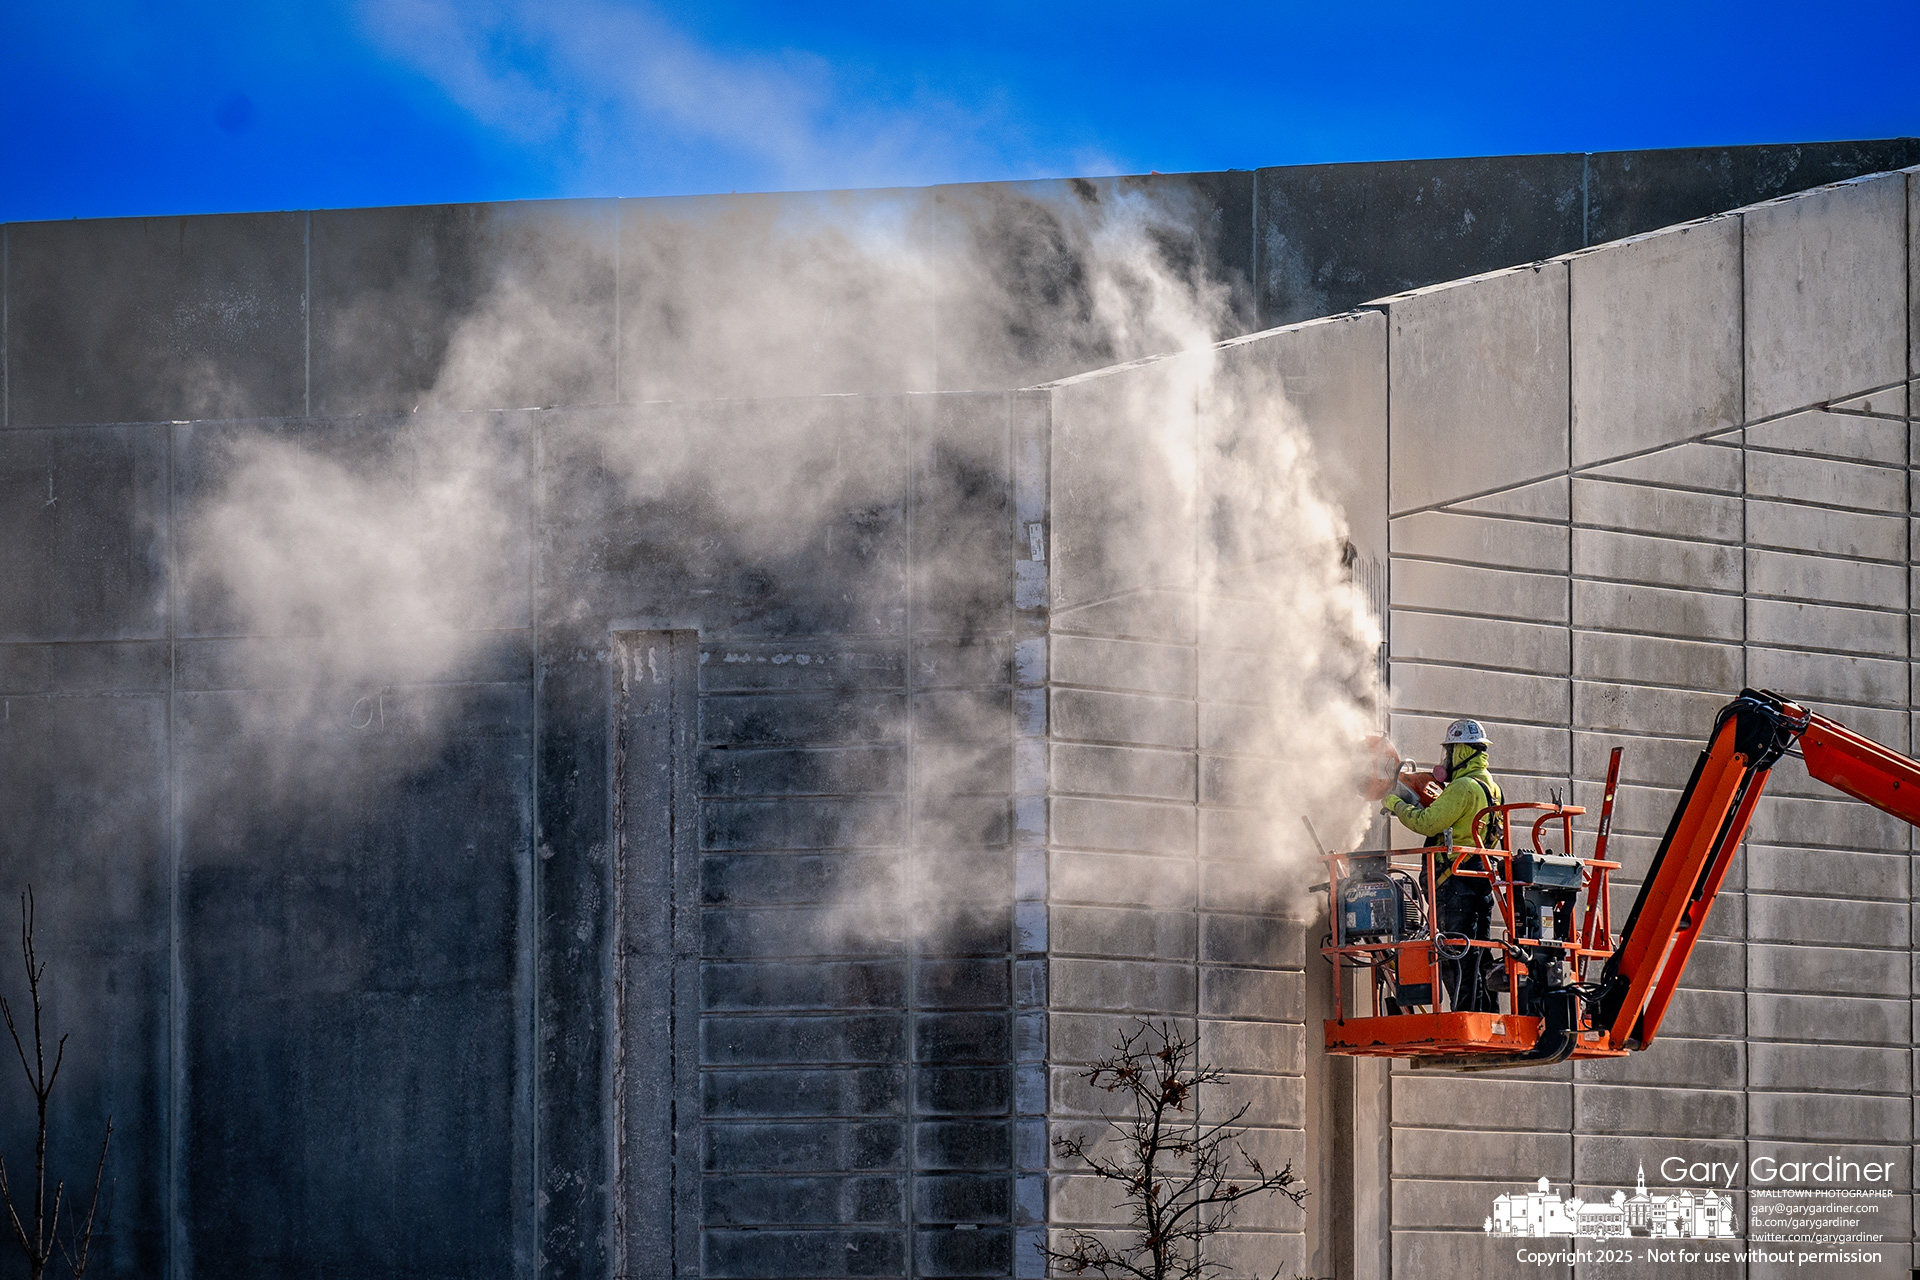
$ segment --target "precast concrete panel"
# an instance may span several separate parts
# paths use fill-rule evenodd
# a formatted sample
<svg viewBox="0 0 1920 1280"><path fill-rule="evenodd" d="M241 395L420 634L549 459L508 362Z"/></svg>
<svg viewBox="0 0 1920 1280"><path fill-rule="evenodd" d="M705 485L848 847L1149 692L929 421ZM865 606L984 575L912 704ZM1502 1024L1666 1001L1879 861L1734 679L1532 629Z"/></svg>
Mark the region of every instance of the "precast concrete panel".
<svg viewBox="0 0 1920 1280"><path fill-rule="evenodd" d="M15 224L6 230L8 421L12 425L157 421L207 417L278 416L305 412L306 213L270 213Z"/></svg>
<svg viewBox="0 0 1920 1280"><path fill-rule="evenodd" d="M1570 499L1569 476L1555 476L1547 479L1452 504L1452 510L1562 521L1569 519Z"/></svg>
<svg viewBox="0 0 1920 1280"><path fill-rule="evenodd" d="M1777 197L1781 194L1905 166L1914 139L1885 141L1851 141L1804 144L1775 148L1692 148L1642 152L1596 153L1588 157L1586 192L1588 245L1616 240Z"/></svg>
<svg viewBox="0 0 1920 1280"><path fill-rule="evenodd" d="M616 201L571 200L326 211L311 214L310 261L309 412L320 414L409 413L418 408L490 409L612 402L616 397L613 311L617 286Z"/></svg>
<svg viewBox="0 0 1920 1280"><path fill-rule="evenodd" d="M171 507L168 490L169 430L160 425L19 431L0 438L0 589L0 641L154 641L166 635L167 574L166 553Z"/></svg>
<svg viewBox="0 0 1920 1280"><path fill-rule="evenodd" d="M1296 427L1303 429L1312 446L1311 460L1328 495L1345 515L1351 540L1360 552L1377 560L1385 558L1386 513L1380 479L1387 467L1386 384L1384 375L1387 322L1378 313L1364 311L1292 326L1281 332L1257 334L1225 343L1220 349L1221 374L1230 379L1260 370L1277 380Z"/></svg>
<svg viewBox="0 0 1920 1280"><path fill-rule="evenodd" d="M1572 363L1572 463L1581 466L1737 426L1741 418L1740 219L1723 216L1574 254L1568 261Z"/></svg>
<svg viewBox="0 0 1920 1280"><path fill-rule="evenodd" d="M1390 407L1390 509L1396 513L1480 495L1568 469L1567 269L1565 262L1546 262L1381 300L1389 319Z"/></svg>
<svg viewBox="0 0 1920 1280"><path fill-rule="evenodd" d="M70 1198L83 1202L108 1118L115 1125L104 1174L114 1192L103 1200L106 1228L95 1240L95 1264L109 1275L155 1274L166 1264L166 1185L152 1174L169 1159L170 1028L174 1007L169 957L172 840L166 762L169 675L165 645L67 643L51 646L0 646L0 808L9 818L0 846L11 874L5 908L15 941L14 966L31 888L35 949L43 966L48 1046L66 1036L48 1136L49 1176L67 1182ZM11 1108L0 1136L8 1153L31 1151L36 1140L31 1105ZM9 964L4 989L31 1044L21 972ZM75 792L89 795L90 803L72 803Z"/></svg>
<svg viewBox="0 0 1920 1280"><path fill-rule="evenodd" d="M1583 163L1580 157L1566 155L1260 169L1255 229L1262 311L1271 323L1289 323L1349 308L1367 298L1561 253L1583 244L1581 195ZM1500 214L1491 214L1490 196L1499 191Z"/></svg>
<svg viewBox="0 0 1920 1280"><path fill-rule="evenodd" d="M618 398L627 403L781 395L894 394L936 390L939 297L930 269L935 194L924 190L696 196L618 201Z"/></svg>
<svg viewBox="0 0 1920 1280"><path fill-rule="evenodd" d="M1765 418L1896 383L1904 377L1901 262L1905 259L1905 181L1901 175L1886 175L1844 183L1776 201L1741 213L1745 234L1746 417Z"/></svg>

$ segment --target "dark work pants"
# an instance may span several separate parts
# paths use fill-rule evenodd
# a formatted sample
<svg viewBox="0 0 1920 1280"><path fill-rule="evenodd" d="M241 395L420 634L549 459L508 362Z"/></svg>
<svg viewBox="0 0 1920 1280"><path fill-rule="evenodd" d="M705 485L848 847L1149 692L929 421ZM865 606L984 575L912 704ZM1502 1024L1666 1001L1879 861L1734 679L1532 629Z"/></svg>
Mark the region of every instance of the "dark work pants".
<svg viewBox="0 0 1920 1280"><path fill-rule="evenodd" d="M1488 938L1492 909L1491 887L1487 881L1452 877L1439 884L1438 921L1441 932L1482 940ZM1482 978L1490 952L1475 947L1461 960L1440 960L1441 977L1454 1011L1496 1011L1497 1003L1486 991Z"/></svg>

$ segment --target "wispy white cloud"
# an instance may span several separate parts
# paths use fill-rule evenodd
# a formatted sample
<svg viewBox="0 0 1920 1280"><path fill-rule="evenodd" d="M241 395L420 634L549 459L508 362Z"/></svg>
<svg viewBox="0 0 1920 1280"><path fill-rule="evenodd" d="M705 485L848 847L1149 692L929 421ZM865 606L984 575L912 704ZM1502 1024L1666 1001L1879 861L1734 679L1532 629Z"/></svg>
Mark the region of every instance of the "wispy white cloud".
<svg viewBox="0 0 1920 1280"><path fill-rule="evenodd" d="M366 0L360 12L366 28L383 49L432 81L481 126L536 150L570 188L633 194L711 188L724 176L728 188L809 188L916 184L953 178L1025 176L1040 172L1038 148L1012 101L991 92L968 102L925 88L854 85L824 58L802 51L743 53L714 49L685 33L648 5L603 0L558 6L529 0ZM1097 150L1076 155L1089 172L1102 168Z"/></svg>

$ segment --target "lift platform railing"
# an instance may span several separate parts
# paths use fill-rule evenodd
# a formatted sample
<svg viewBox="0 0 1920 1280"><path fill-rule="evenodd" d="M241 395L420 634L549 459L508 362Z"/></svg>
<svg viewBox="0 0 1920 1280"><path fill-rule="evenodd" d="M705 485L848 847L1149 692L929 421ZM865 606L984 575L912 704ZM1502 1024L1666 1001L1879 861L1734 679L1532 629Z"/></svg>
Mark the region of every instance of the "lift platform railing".
<svg viewBox="0 0 1920 1280"><path fill-rule="evenodd" d="M1609 873L1621 865L1605 859L1622 752L1613 750L1593 856L1573 857L1576 807L1533 802L1494 806L1504 819L1502 847L1371 851L1328 857L1332 928L1322 952L1336 967L1334 1018L1325 1025L1328 1052L1410 1058L1414 1065L1481 1070L1623 1054L1652 1044L1777 762L1788 753L1803 757L1809 776L1913 824L1920 825L1920 764L1770 691L1747 689L1721 710L1648 868L1617 941L1611 933ZM1504 1009L1454 1008L1441 977L1444 965L1495 952L1505 967ZM1440 929L1441 884L1451 877L1487 880L1499 930L1480 939ZM1370 1008L1348 1014L1343 974L1356 969L1370 973ZM1532 853L1512 851L1512 823L1526 810L1539 810L1531 825ZM1558 821L1562 853L1548 854L1541 831ZM1467 1003L1481 1006L1484 987L1475 986Z"/></svg>
<svg viewBox="0 0 1920 1280"><path fill-rule="evenodd" d="M1604 833L1589 858L1576 857L1574 819L1587 812L1582 806L1519 801L1483 809L1476 814L1472 829L1481 830L1480 817L1498 813L1503 837L1498 847L1441 845L1409 850L1372 850L1326 857L1332 928L1322 954L1343 972L1363 971L1372 977L1361 1008L1348 1013L1345 982L1335 982L1334 1017L1326 1029L1330 1051L1407 1057L1413 1045L1423 1057L1481 1057L1526 1051L1538 1044L1547 1012L1542 998L1548 990L1583 982L1613 955L1608 876L1621 865L1606 859ZM1484 940L1441 930L1441 887L1452 877L1488 883L1495 927ZM1484 973L1504 974L1503 1009L1454 1008L1451 996ZM1587 1036L1572 1052L1577 1057L1615 1054L1583 1025L1567 1032ZM1616 757L1603 808L1602 832L1608 827L1618 766ZM1529 849L1514 850L1513 834L1520 823L1527 823ZM1486 963L1466 963L1477 951ZM1559 849L1550 848L1556 826Z"/></svg>

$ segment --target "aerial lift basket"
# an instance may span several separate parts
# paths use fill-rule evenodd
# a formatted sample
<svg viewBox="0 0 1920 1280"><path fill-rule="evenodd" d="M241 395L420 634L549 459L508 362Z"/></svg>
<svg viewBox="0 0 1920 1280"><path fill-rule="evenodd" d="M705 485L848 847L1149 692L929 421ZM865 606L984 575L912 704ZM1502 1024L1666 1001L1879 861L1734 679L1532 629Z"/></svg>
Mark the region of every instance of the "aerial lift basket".
<svg viewBox="0 0 1920 1280"><path fill-rule="evenodd" d="M1748 689L1721 710L1617 939L1611 929L1609 876L1622 865L1606 858L1622 752L1613 750L1597 830L1588 856L1579 856L1573 820L1586 812L1578 806L1521 802L1481 810L1503 816L1501 845L1365 851L1326 856L1331 929L1321 952L1334 966L1333 1016L1325 1025L1326 1049L1335 1054L1406 1058L1416 1067L1482 1070L1624 1055L1651 1045L1777 760L1790 753L1803 757L1810 777L1920 826L1920 764L1775 694ZM1442 931L1436 909L1449 876L1485 881L1493 901L1492 925L1485 940ZM1514 850L1513 830L1530 815L1530 847ZM1364 975L1359 993L1348 992L1350 973ZM1393 778L1403 777L1397 756L1386 756ZM1475 989L1474 970L1492 976Z"/></svg>

